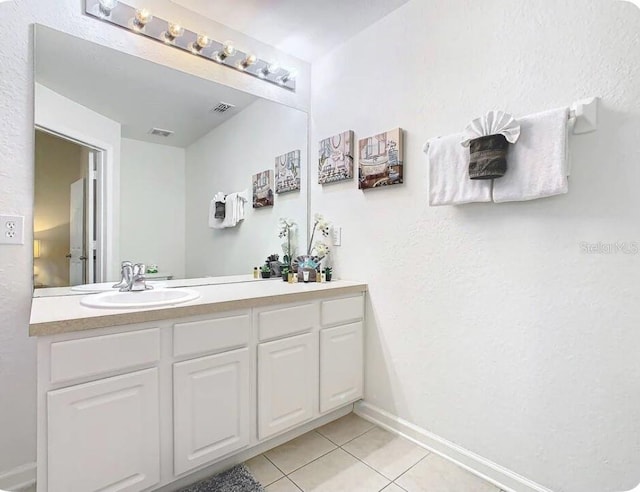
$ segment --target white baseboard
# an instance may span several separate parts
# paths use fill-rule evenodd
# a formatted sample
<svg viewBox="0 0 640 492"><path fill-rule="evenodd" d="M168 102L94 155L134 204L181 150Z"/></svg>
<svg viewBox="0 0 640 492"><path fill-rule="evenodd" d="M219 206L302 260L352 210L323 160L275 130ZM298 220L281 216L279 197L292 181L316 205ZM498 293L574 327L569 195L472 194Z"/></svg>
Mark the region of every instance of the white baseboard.
<svg viewBox="0 0 640 492"><path fill-rule="evenodd" d="M357 402L353 411L358 415L392 432L410 440L432 452L437 454L485 480L494 484L506 492L552 492L551 490L540 485L478 455L415 425L403 419L365 402Z"/></svg>
<svg viewBox="0 0 640 492"><path fill-rule="evenodd" d="M36 483L36 463L29 463L20 466L8 471L0 473L0 490L13 491L21 490L30 487Z"/></svg>

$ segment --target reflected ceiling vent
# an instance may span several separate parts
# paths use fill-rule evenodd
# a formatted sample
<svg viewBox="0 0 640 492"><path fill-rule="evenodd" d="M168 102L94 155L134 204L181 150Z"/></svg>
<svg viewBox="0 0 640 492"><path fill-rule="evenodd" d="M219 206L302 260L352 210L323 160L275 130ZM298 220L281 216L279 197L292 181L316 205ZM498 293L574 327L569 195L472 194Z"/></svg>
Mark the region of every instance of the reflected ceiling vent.
<svg viewBox="0 0 640 492"><path fill-rule="evenodd" d="M174 134L174 132L169 130L161 129L157 128L153 128L148 132L152 135L163 137L168 137Z"/></svg>
<svg viewBox="0 0 640 492"><path fill-rule="evenodd" d="M218 113L224 113L236 107L235 106L235 105L223 102L220 102L217 106L212 109L211 112Z"/></svg>

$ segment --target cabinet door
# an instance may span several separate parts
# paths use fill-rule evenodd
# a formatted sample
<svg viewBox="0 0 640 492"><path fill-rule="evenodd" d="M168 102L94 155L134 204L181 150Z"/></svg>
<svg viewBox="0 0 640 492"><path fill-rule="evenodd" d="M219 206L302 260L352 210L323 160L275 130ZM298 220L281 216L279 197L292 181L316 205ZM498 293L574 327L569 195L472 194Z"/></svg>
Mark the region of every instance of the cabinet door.
<svg viewBox="0 0 640 492"><path fill-rule="evenodd" d="M327 412L362 397L363 389L363 328L361 322L349 324L320 331L320 409L321 413Z"/></svg>
<svg viewBox="0 0 640 492"><path fill-rule="evenodd" d="M249 444L249 422L250 387L249 348L234 351L174 364L174 472L178 475L219 458Z"/></svg>
<svg viewBox="0 0 640 492"><path fill-rule="evenodd" d="M148 488L159 482L159 418L158 371L154 368L49 392L47 396L48 428L48 492L139 491Z"/></svg>
<svg viewBox="0 0 640 492"><path fill-rule="evenodd" d="M314 396L317 392L318 384L316 335L310 333L258 345L258 429L259 439L264 439L305 421L311 418L313 414Z"/></svg>

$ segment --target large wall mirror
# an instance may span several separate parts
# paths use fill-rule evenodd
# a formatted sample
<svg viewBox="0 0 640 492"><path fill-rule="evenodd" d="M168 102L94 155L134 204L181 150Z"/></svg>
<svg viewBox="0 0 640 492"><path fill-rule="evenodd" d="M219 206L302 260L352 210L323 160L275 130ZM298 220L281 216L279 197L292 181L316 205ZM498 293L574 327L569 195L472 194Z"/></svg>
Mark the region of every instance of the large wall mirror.
<svg viewBox="0 0 640 492"><path fill-rule="evenodd" d="M36 288L65 288L94 283L118 281L121 261L129 260L157 266L157 273L149 273L149 278L164 279L224 278L240 281L253 279L252 270L273 253L283 256L278 227L280 217L296 221L301 243L306 236L308 210L307 113L41 26L36 26L35 116L34 284ZM236 206L211 207L217 194L228 199L234 197ZM299 181L299 189L280 193L278 189L296 188Z"/></svg>

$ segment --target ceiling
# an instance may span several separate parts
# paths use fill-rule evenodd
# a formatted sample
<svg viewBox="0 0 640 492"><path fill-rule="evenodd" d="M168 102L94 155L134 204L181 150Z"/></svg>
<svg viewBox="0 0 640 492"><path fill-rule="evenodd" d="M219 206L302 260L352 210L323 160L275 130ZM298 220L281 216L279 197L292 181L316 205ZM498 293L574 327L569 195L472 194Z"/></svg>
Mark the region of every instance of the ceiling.
<svg viewBox="0 0 640 492"><path fill-rule="evenodd" d="M180 147L186 147L254 102L258 98L249 94L111 49L75 37L43 26L37 26L36 51L36 81L57 93L122 124L122 137ZM150 128L158 128L175 131L174 135L166 138L149 135ZM221 102L231 103L237 107L222 114L210 112Z"/></svg>
<svg viewBox="0 0 640 492"><path fill-rule="evenodd" d="M337 46L407 2L409 0L171 0L172 2L225 25L267 44L274 46L284 52L310 62L327 53Z"/></svg>

